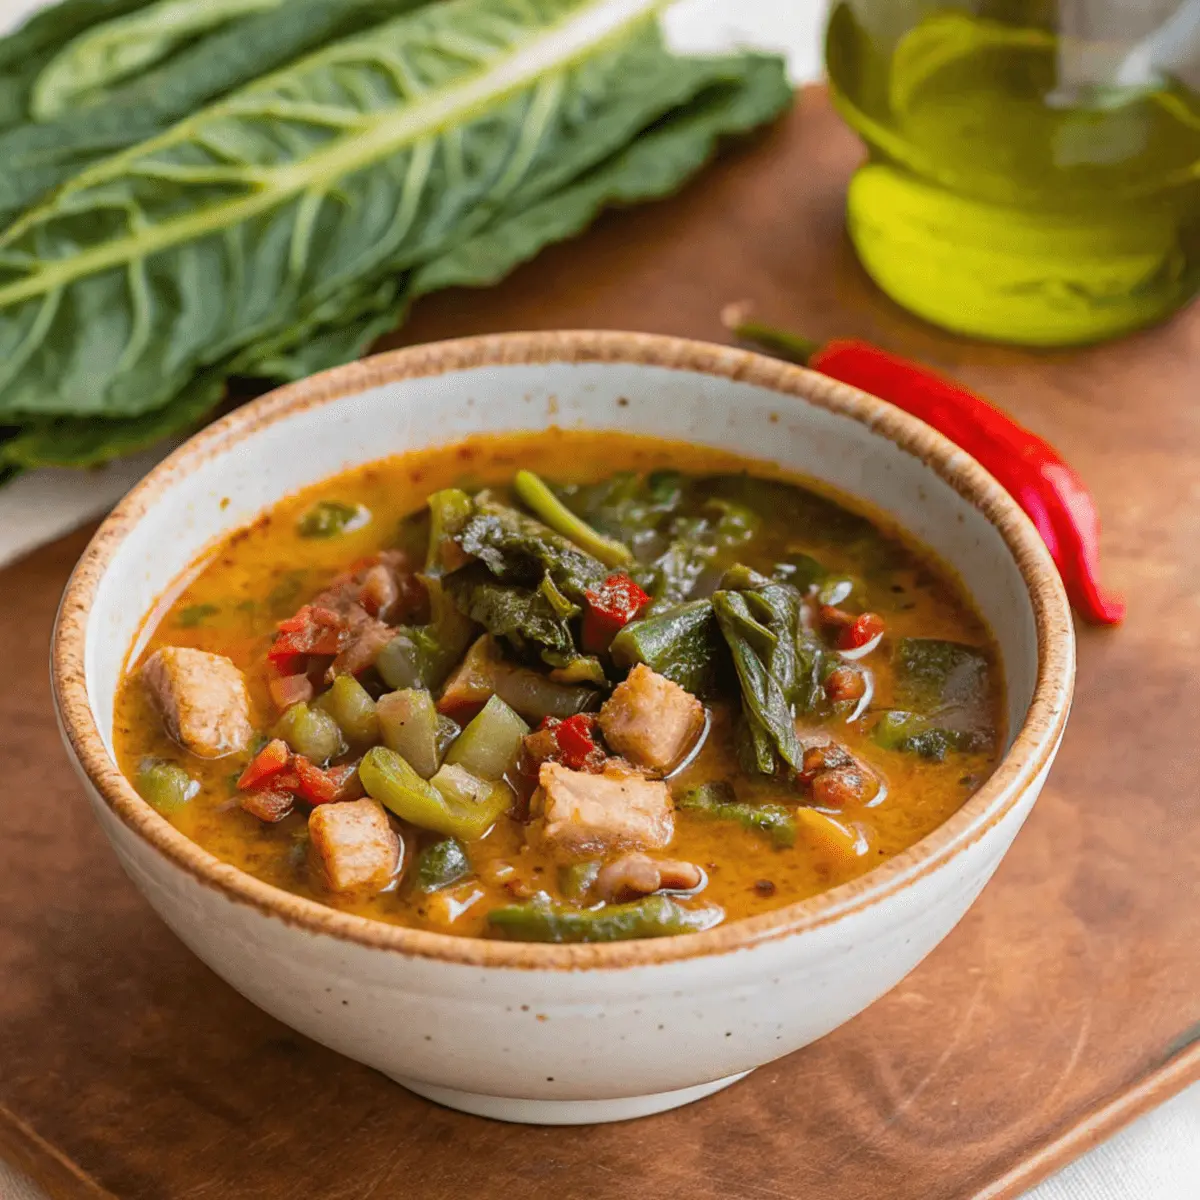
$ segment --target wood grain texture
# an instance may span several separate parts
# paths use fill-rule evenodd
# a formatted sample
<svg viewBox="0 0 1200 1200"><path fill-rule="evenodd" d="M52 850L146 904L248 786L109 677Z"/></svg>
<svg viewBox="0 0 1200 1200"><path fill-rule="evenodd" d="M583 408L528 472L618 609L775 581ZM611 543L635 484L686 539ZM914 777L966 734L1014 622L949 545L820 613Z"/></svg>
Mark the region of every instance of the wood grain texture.
<svg viewBox="0 0 1200 1200"><path fill-rule="evenodd" d="M492 292L444 294L420 306L403 341L516 328L625 327L720 339L719 307L741 297L813 336L860 335L940 366L987 392L1065 451L1094 488L1106 518L1108 577L1130 597L1130 621L1117 632L1082 630L1077 708L1050 785L993 883L954 934L901 986L835 1034L699 1105L634 1124L555 1130L505 1126L441 1110L278 1025L225 986L178 943L126 882L93 821L58 744L44 665L55 603L87 534L56 542L0 576L0 724L4 786L0 893L0 1145L61 1196L185 1200L192 1197L358 1200L381 1196L607 1200L631 1194L819 1200L953 1200L1009 1197L1200 1073L1200 820L1195 718L1200 708L1200 479L1191 462L1200 444L1200 308L1165 327L1105 348L1047 355L974 345L924 327L878 296L855 263L842 235L842 196L858 150L816 91L793 117L754 145L734 152L674 202L607 218L581 242L552 251Z"/></svg>

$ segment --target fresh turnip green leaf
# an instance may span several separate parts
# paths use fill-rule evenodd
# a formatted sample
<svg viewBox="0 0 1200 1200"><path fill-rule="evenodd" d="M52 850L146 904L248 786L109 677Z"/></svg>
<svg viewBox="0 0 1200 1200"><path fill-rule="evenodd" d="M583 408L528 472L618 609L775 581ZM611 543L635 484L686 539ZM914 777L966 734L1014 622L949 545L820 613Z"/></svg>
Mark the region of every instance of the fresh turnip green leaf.
<svg viewBox="0 0 1200 1200"><path fill-rule="evenodd" d="M0 426L0 472L52 464L96 464L193 427L220 401L227 378L285 379L350 360L401 319L413 298L442 287L488 285L548 244L576 234L606 205L636 202L673 191L707 159L720 137L759 125L786 106L791 95L778 60L753 56L682 60L665 49L655 19L660 0L448 0L381 22L381 14L412 9L419 0L291 0L277 11L243 15L183 46L170 45L165 63L114 85L92 108L0 133L0 159L22 165L0 180L0 222L15 196L27 208L0 233ZM61 43L39 42L46 53L80 37L102 38L102 19L149 20L186 0L134 6L115 0L74 23ZM335 40L318 36L352 11L360 34ZM245 43L263 58L261 77L233 52ZM223 76L212 86L183 70L191 63ZM271 57L270 20L288 50ZM44 179L26 168L40 157L49 163ZM316 39L321 48L293 62Z"/></svg>
<svg viewBox="0 0 1200 1200"><path fill-rule="evenodd" d="M38 121L48 120L75 106L97 101L103 90L168 57L180 45L230 21L254 12L278 8L285 0L207 0L201 5L192 0L158 0L139 11L101 23L72 39L39 73L30 92L29 107L31 117Z"/></svg>
<svg viewBox="0 0 1200 1200"><path fill-rule="evenodd" d="M21 124L29 119L28 106L29 93L36 79L66 43L103 23L145 7L152 0L66 0L35 13L15 31L0 40L0 130ZM1 155L0 162L10 162Z"/></svg>

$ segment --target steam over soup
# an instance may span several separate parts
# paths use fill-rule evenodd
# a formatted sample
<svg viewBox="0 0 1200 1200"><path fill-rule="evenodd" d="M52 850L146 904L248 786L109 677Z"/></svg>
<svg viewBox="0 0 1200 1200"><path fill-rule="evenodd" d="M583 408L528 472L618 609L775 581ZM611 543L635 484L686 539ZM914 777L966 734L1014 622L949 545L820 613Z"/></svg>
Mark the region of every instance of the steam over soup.
<svg viewBox="0 0 1200 1200"><path fill-rule="evenodd" d="M121 767L150 804L201 846L262 880L349 912L451 934L537 941L615 940L690 932L791 903L862 874L936 829L990 775L1003 748L1000 671L993 641L954 580L898 534L765 466L687 444L556 430L541 434L482 439L372 463L289 498L214 549L157 617L119 689L115 738Z"/></svg>

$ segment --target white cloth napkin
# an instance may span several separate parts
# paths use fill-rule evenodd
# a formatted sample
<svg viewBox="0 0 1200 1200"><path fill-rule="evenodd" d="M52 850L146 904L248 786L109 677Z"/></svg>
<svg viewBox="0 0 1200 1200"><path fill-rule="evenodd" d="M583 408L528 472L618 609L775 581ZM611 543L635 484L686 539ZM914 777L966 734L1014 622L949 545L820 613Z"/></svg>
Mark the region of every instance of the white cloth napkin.
<svg viewBox="0 0 1200 1200"><path fill-rule="evenodd" d="M1200 1085L1146 1116L1027 1195L1026 1200L1200 1200ZM679 47L714 52L738 45L786 51L797 83L819 78L826 0L683 0L667 15L667 28ZM152 453L87 474L45 471L32 473L0 491L0 566L106 511L160 456ZM0 1196L7 1200L47 1200L38 1189L0 1162ZM0 0L0 32L43 4L46 0Z"/></svg>

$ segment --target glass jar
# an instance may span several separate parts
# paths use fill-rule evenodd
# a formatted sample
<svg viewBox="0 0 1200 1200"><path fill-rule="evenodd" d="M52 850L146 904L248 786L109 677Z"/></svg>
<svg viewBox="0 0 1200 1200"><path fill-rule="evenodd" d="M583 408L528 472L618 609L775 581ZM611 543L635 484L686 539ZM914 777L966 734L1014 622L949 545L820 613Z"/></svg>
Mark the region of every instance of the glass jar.
<svg viewBox="0 0 1200 1200"><path fill-rule="evenodd" d="M1052 346L1100 340L1164 319L1200 291L1200 0L836 0L827 33L827 62L835 103L869 148L869 160L850 184L848 228L863 265L884 291L910 310L950 330L1008 342Z"/></svg>

